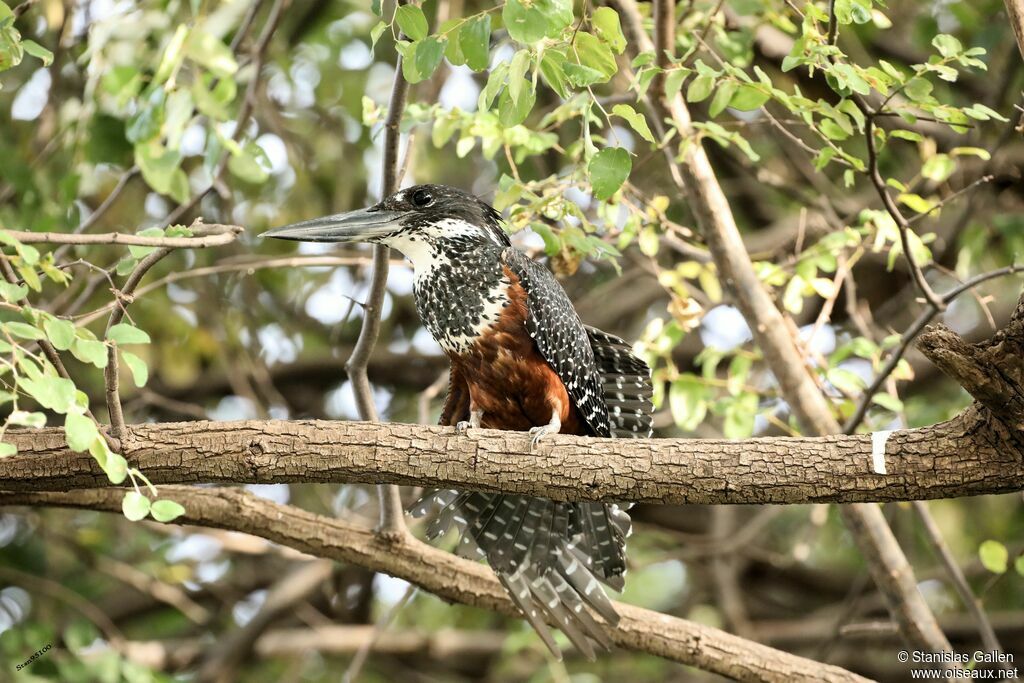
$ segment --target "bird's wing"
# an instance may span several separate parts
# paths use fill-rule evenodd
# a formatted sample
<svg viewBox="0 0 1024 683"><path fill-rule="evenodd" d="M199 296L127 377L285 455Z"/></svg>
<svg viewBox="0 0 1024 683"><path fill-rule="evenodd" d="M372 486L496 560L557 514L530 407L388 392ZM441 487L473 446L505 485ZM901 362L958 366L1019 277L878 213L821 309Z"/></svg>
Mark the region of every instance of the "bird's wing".
<svg viewBox="0 0 1024 683"><path fill-rule="evenodd" d="M559 376L578 412L596 436L606 437L612 435L608 409L604 401L601 376L587 332L567 295L551 273L545 268L514 248L507 248L502 251L502 261L517 278L527 294L527 312L526 329L543 357Z"/></svg>

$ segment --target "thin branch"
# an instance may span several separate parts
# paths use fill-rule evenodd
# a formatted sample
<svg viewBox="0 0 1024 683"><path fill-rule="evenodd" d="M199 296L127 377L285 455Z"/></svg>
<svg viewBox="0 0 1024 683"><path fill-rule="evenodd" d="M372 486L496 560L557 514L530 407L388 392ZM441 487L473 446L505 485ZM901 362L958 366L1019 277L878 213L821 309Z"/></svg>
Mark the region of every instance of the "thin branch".
<svg viewBox="0 0 1024 683"><path fill-rule="evenodd" d="M886 362L863 393L855 411L843 426L843 434L853 434L864 419L875 395L898 365L909 347L924 329L941 311L930 304L902 334L899 343L890 354ZM973 277L942 295L942 301L947 305L960 295L987 281L1008 275L1024 272L1024 264L1008 266L981 274Z"/></svg>
<svg viewBox="0 0 1024 683"><path fill-rule="evenodd" d="M233 225L203 224L209 235L204 237L164 237L146 236L123 233L81 234L41 232L10 230L4 231L10 236L25 244L42 244L40 243L79 245L125 245L151 247L186 248L203 248L227 244L233 241L245 230L241 227Z"/></svg>
<svg viewBox="0 0 1024 683"><path fill-rule="evenodd" d="M253 534L306 553L356 565L403 579L441 597L519 618L519 612L489 568L425 544L406 534L396 539L384 537L369 528L273 502L236 489L165 487L160 495L181 503L188 512L174 523L195 524ZM608 638L621 647L666 658L741 681L866 682L864 678L843 669L812 661L735 636L714 628L626 604L613 603L622 620L615 628L607 628ZM11 494L9 502L15 504L61 506L121 512L121 495L117 489L97 489L68 493L46 494Z"/></svg>
<svg viewBox="0 0 1024 683"><path fill-rule="evenodd" d="M389 268L390 249L383 245L374 245L369 293L363 307L363 317L359 336L346 366L360 417L365 420L375 421L379 420L367 371L369 360L378 339ZM397 56L387 116L384 121L383 157L381 171L381 197L387 197L396 191L398 185L400 126L409 86L402 72L402 56ZM378 485L380 512L380 530L382 534L399 537L405 533L404 510L399 491L395 486Z"/></svg>
<svg viewBox="0 0 1024 683"><path fill-rule="evenodd" d="M184 271L176 271L141 287L133 295L137 299L168 284L188 279L206 277L212 275L235 272L250 273L264 269L315 267L358 266L367 265L371 261L363 255L345 256L301 256L269 258L264 257L230 261ZM78 325L86 325L99 318L106 312L119 305L115 300L75 319ZM390 265L404 265L404 261L392 260Z"/></svg>
<svg viewBox="0 0 1024 683"><path fill-rule="evenodd" d="M104 370L105 397L110 423L110 437L120 443L125 427L125 423L119 392L119 360L117 343L112 343L107 350L108 363ZM176 249L176 242L169 246L163 246L143 258L136 264L120 291L115 293L120 305L112 309L106 327L107 333L124 319L127 303L131 301L136 288L151 268ZM244 230L237 226L227 226L216 224L204 224L197 221L191 226L197 238L184 238L183 246L188 246L198 240L217 240L216 244L226 244L232 242Z"/></svg>
<svg viewBox="0 0 1024 683"><path fill-rule="evenodd" d="M933 307L941 311L946 306L928 283L910 245L909 236L912 228L890 195L879 170L877 150L874 135L874 114L862 102L859 106L865 114L865 138L868 155L868 175L885 208L896 224L899 232L903 252L916 285L928 303Z"/></svg>
<svg viewBox="0 0 1024 683"><path fill-rule="evenodd" d="M939 557L951 582L977 626L979 635L985 649L990 652L1000 652L1004 651L986 614L979 601L974 595L963 572L957 563L948 545L943 539L941 531L930 512L926 503L922 501L913 501L913 507L921 521L928 541ZM1008 663L1002 662L1002 668L1009 669Z"/></svg>
<svg viewBox="0 0 1024 683"><path fill-rule="evenodd" d="M835 46L837 40L838 26L835 4L835 0L829 0L828 17L827 45Z"/></svg>

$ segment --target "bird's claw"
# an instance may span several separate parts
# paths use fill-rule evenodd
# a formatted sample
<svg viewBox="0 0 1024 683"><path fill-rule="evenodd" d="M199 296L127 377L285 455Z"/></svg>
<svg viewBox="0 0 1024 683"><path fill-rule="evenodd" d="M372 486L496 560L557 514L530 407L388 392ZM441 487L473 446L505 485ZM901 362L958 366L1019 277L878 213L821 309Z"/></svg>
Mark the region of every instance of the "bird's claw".
<svg viewBox="0 0 1024 683"><path fill-rule="evenodd" d="M470 419L467 421L459 421L456 425L456 433L460 435L465 435L468 429L472 428L476 429L481 427L482 417L482 411L474 410L470 412Z"/></svg>
<svg viewBox="0 0 1024 683"><path fill-rule="evenodd" d="M558 433L560 430L560 425L557 426L549 424L548 425L538 426L530 428L529 433L531 434L530 449L530 453L534 452L538 443L550 434Z"/></svg>

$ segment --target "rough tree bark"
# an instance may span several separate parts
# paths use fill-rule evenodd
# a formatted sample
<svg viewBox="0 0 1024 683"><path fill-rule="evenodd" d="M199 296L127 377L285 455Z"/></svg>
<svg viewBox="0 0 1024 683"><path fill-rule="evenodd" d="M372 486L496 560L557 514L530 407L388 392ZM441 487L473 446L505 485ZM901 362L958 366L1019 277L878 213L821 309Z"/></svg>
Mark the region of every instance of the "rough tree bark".
<svg viewBox="0 0 1024 683"><path fill-rule="evenodd" d="M529 456L528 434L487 430L459 437L452 428L390 423L303 421L186 422L130 425L122 440L124 456L156 483L278 483L287 482L390 483L524 493L565 500L613 500L669 504L853 502L940 498L1014 491L1024 488L1024 444L973 407L951 421L924 428L895 432L888 437L885 459L888 475L873 472L871 435L794 438L760 438L743 441L680 439L616 440L557 435ZM0 491L66 490L106 485L106 476L92 458L68 450L61 429L8 432L6 440L18 446L18 455L0 459Z"/></svg>

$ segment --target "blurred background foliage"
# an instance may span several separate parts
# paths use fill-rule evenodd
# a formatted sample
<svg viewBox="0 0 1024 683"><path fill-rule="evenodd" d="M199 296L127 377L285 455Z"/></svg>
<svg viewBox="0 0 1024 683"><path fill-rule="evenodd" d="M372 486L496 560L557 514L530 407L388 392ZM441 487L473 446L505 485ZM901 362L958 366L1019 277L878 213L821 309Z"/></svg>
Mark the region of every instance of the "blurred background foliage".
<svg viewBox="0 0 1024 683"><path fill-rule="evenodd" d="M868 135L878 150L878 170L920 237L909 244L933 288L942 293L973 276L1013 264L1024 249L1024 144L1018 127L1024 69L1000 1L835 0L838 43L828 41L829 3L774 0L693 0L677 5L677 61L662 69L653 53L632 55L613 8L551 0L497 4L436 0L402 8L328 0L33 0L0 6L0 229L186 235L195 217L246 228L229 246L174 252L159 262L136 293L120 337L103 330L114 291L153 249L100 246L34 249L3 238L16 282L3 285L5 425L61 425L120 482L128 473L146 499L144 473L125 472L86 416L106 417L102 371L110 348L125 366L122 394L127 421L358 417L344 366L360 328L369 264L366 251L258 242L266 227L367 205L380 198L382 124L399 54L413 88L402 120L404 184L441 182L475 191L505 212L513 240L557 272L585 322L632 339L653 364L658 390L657 436L746 437L798 433L739 312L728 303L686 204L675 192L659 147L698 144L645 117L645 95L684 92L761 275L790 315L840 419L870 400L862 430L931 424L956 414L970 399L910 351L872 399L864 393L920 309L894 222L872 185ZM269 591L307 561L259 539L85 512L7 509L0 519L0 679L77 681L194 680L197 663L254 622ZM702 622L886 680L903 680L894 654L902 645L846 531L829 507L640 507L624 600ZM596 662L552 662L524 624L410 590L403 581L339 566L325 582L267 624L234 675L249 681L324 681L358 673L361 680L702 680L712 676L652 657L617 651ZM1024 654L1024 592L1021 500L1018 495L935 502L930 507L1008 651ZM382 420L434 422L443 396L447 363L414 312L410 270L395 256L383 312L384 328L369 370ZM909 508L893 504L890 519L950 640L964 652L978 647L977 634ZM1021 289L1019 276L992 280L956 299L940 319L968 338L985 338L1006 319ZM248 486L258 494L327 514L373 517L373 498L363 487L312 485ZM70 388L31 345L42 338L66 351ZM328 644L311 645L316 626L354 626ZM868 97L880 114L867 123L855 97ZM49 643L54 646L23 672L13 668ZM134 498L125 515L144 516L151 506ZM376 637L376 652L356 654Z"/></svg>

